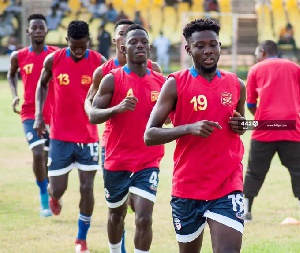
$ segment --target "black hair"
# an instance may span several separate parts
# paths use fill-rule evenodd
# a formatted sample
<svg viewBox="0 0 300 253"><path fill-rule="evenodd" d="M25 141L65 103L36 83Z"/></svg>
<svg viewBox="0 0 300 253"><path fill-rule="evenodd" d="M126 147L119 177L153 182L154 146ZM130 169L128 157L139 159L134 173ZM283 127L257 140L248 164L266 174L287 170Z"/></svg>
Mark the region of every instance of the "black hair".
<svg viewBox="0 0 300 253"><path fill-rule="evenodd" d="M88 38L90 37L89 28L88 24L85 21L75 20L69 23L67 31L67 36L68 38L72 38L76 40L84 38Z"/></svg>
<svg viewBox="0 0 300 253"><path fill-rule="evenodd" d="M258 48L259 46L259 48L264 50L268 55L273 56L278 55L278 48L277 43L272 40L266 40L259 43Z"/></svg>
<svg viewBox="0 0 300 253"><path fill-rule="evenodd" d="M190 37L191 37L193 33L199 31L203 31L207 30L214 31L218 36L219 34L220 28L219 24L215 21L211 19L197 19L189 23L184 27L183 31L183 35L185 38L187 42Z"/></svg>
<svg viewBox="0 0 300 253"><path fill-rule="evenodd" d="M133 25L128 26L124 32L123 36L125 40L127 36L127 35L130 31L137 30L137 29L144 30L148 36L148 33L146 29L141 25L137 24L133 24Z"/></svg>
<svg viewBox="0 0 300 253"><path fill-rule="evenodd" d="M27 19L27 20L29 24L31 20L37 20L35 19L44 20L46 24L46 19L44 15L42 14L31 14Z"/></svg>
<svg viewBox="0 0 300 253"><path fill-rule="evenodd" d="M121 25L131 25L136 24L132 21L127 19L123 19L119 20L119 21L115 23L114 29L115 31L117 27Z"/></svg>

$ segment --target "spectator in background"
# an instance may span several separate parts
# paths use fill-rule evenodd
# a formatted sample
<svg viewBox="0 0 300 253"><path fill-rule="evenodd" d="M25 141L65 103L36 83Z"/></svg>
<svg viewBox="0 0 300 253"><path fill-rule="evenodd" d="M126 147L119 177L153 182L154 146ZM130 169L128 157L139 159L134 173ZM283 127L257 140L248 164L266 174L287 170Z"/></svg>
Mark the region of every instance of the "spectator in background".
<svg viewBox="0 0 300 253"><path fill-rule="evenodd" d="M98 52L103 55L106 59L109 59L109 53L111 44L112 46L112 41L110 33L105 30L105 24L101 24L99 30L98 37L97 35L98 45Z"/></svg>
<svg viewBox="0 0 300 253"><path fill-rule="evenodd" d="M57 6L60 11L62 11L64 17L66 15L64 14L71 13L71 9L68 4L68 0L53 0L52 4L51 5L51 9L53 6Z"/></svg>
<svg viewBox="0 0 300 253"><path fill-rule="evenodd" d="M164 35L162 31L160 31L160 35L154 40L153 45L156 49L157 59L157 63L163 68L163 72L169 72L169 49L171 45L171 44L168 38L165 36Z"/></svg>
<svg viewBox="0 0 300 253"><path fill-rule="evenodd" d="M141 14L140 11L135 11L135 16L133 22L135 22L137 24L144 26L144 22L142 16L141 18Z"/></svg>
<svg viewBox="0 0 300 253"><path fill-rule="evenodd" d="M46 16L46 20L49 32L51 30L58 30L56 29L60 26L66 29L66 27L61 24L62 18L63 18L63 14L62 11L59 10L59 6L58 5L52 6L51 9L50 13Z"/></svg>
<svg viewBox="0 0 300 253"><path fill-rule="evenodd" d="M0 40L3 37L10 35L13 35L15 32L12 21L14 17L14 15L13 14L6 11L4 11L0 16Z"/></svg>
<svg viewBox="0 0 300 253"><path fill-rule="evenodd" d="M9 38L7 47L4 50L4 54L9 55L11 55L12 52L17 50L19 49L17 37L13 36L10 36Z"/></svg>
<svg viewBox="0 0 300 253"><path fill-rule="evenodd" d="M293 49L294 52L297 57L297 50L296 43L294 37L294 32L292 24L288 23L287 23L285 27L281 29L279 36L278 46L279 45L288 44L292 45Z"/></svg>
<svg viewBox="0 0 300 253"><path fill-rule="evenodd" d="M121 10L117 17L116 22L117 22L123 19L128 19L128 16L123 12L125 11Z"/></svg>
<svg viewBox="0 0 300 253"><path fill-rule="evenodd" d="M214 12L219 12L219 4L217 0L205 0L204 5L204 11L207 12L216 11Z"/></svg>
<svg viewBox="0 0 300 253"><path fill-rule="evenodd" d="M117 20L118 14L112 3L109 3L108 5L108 9L106 13L105 18L104 18L106 22L115 23Z"/></svg>

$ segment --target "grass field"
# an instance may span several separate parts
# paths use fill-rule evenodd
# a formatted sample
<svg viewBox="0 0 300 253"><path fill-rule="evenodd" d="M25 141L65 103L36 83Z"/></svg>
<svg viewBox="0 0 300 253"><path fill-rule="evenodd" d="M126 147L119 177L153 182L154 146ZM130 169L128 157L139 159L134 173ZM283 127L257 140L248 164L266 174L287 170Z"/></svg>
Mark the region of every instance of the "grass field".
<svg viewBox="0 0 300 253"><path fill-rule="evenodd" d="M20 117L11 111L11 94L7 83L4 79L0 84L0 163L1 167L0 186L1 191L0 198L0 253L36 253L40 252L47 253L69 253L74 252L74 243L77 233L78 200L79 196L77 171L73 170L70 174L68 190L63 198L63 209L60 216L45 218L39 218L39 212L38 189L35 182L31 167L32 157L23 133ZM280 163L276 156L272 163L270 171L259 195L255 200L253 208L253 215L254 221L245 225L242 250L243 253L300 253L300 226L280 226L281 221L289 215L299 219L299 208L297 200L293 196L288 172ZM152 253L178 253L177 244L171 220L170 193L172 170L172 158L174 143L166 144L166 154L161 165L160 181L154 213ZM102 176L100 172L95 179L95 208L91 228L88 235L88 244L92 253L109 253L106 231L107 208L104 197ZM126 218L126 245L128 253L133 253L134 215L129 213ZM207 253L212 251L210 241L209 228L206 228L202 252ZM245 147L244 167L246 166L250 137L250 131L242 137ZM23 95L20 87L19 94ZM99 126L100 132L103 126Z"/></svg>

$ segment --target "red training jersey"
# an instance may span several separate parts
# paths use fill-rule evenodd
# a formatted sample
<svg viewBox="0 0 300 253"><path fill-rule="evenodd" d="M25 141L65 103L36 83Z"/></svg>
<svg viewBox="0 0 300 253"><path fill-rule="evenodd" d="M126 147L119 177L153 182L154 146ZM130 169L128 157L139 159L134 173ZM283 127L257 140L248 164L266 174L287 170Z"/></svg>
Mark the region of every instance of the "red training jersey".
<svg viewBox="0 0 300 253"><path fill-rule="evenodd" d="M103 77L109 73L110 73L111 70L116 69L122 67L117 58L113 59L112 59L106 62L101 66L102 68L102 75ZM105 123L104 131L102 137L101 146L105 147L107 142L107 138L110 130L109 129L109 121L108 119ZM147 62L147 68L152 70L152 62L153 61L149 60Z"/></svg>
<svg viewBox="0 0 300 253"><path fill-rule="evenodd" d="M254 65L249 71L247 79L247 104L249 107L258 105L254 118L256 120L296 120L296 130L253 130L251 138L258 141L272 142L273 141L291 141L300 142L300 68L297 64L285 59L277 58L268 58Z"/></svg>
<svg viewBox="0 0 300 253"><path fill-rule="evenodd" d="M92 83L92 76L94 71L101 63L101 54L92 50L87 50L84 57L80 61L76 62L72 59L70 48L64 48L54 53L52 70L54 85L53 116L51 122L51 129L50 138L68 142L81 143L92 143L99 140L98 135L97 126L90 123L84 109L84 104L89 88Z"/></svg>
<svg viewBox="0 0 300 253"><path fill-rule="evenodd" d="M34 121L35 117L35 95L38 81L43 67L43 63L46 56L60 48L52 46L44 46L44 50L39 54L33 51L33 49L31 46L18 50L18 63L22 80L24 87L24 96L23 94L24 101L22 105L21 111L20 115L21 115L22 122L29 119ZM51 102L53 95L50 90L43 109L43 117L46 124L50 124L51 112Z"/></svg>
<svg viewBox="0 0 300 253"><path fill-rule="evenodd" d="M174 154L174 167L172 185L172 195L177 197L201 200L213 200L224 196L235 190L243 191L243 185L242 158L244 151L243 145L239 135L232 131L228 123L230 117L232 117L240 97L240 84L236 75L229 72L217 70L217 73L210 83L204 78L193 68L176 72L169 76L175 78L178 96L177 101L176 108L172 117L172 122L175 127L182 125L191 124L199 121L206 120L218 122L221 125L222 129L215 128L211 135L207 138L191 135L191 134L183 136L176 140L176 148Z"/></svg>
<svg viewBox="0 0 300 253"><path fill-rule="evenodd" d="M111 107L115 106L121 102L127 95L134 95L138 100L134 111L128 111L117 114L110 118L110 128L106 145L105 162L104 169L115 171L125 170L126 171L136 172L151 167L159 167L159 164L164 154L164 146L162 145L148 147L144 142L143 137L150 114L157 100L160 91L165 79L162 74L147 69L147 73L142 77L133 72L128 69L127 64L123 67L110 72L114 75L114 92L110 106Z"/></svg>

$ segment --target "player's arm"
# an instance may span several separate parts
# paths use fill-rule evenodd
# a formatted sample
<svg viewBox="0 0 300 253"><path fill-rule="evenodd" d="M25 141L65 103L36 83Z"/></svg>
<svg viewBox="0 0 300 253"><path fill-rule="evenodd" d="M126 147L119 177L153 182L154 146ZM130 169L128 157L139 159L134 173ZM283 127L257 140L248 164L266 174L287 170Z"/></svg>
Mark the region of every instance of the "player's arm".
<svg viewBox="0 0 300 253"><path fill-rule="evenodd" d="M152 70L159 73L163 73L162 72L161 68L157 62L153 62L152 60Z"/></svg>
<svg viewBox="0 0 300 253"><path fill-rule="evenodd" d="M232 130L240 135L244 134L246 130L243 130L241 127L241 122L245 120L245 110L246 92L246 88L244 82L240 79L239 78L240 88L240 98L237 104L236 109L232 117L230 117L229 122L228 122Z"/></svg>
<svg viewBox="0 0 300 253"><path fill-rule="evenodd" d="M20 111L15 108L19 105L19 99L17 91L18 75L18 71L19 67L18 62L18 53L19 52L15 51L11 54L10 59L10 67L7 74L8 83L9 83L13 98L12 107L13 111L16 113L20 113Z"/></svg>
<svg viewBox="0 0 300 253"><path fill-rule="evenodd" d="M93 76L93 82L89 89L87 96L85 100L85 102L84 106L86 114L89 116L90 113L92 109L92 103L93 99L95 96L99 88L100 83L103 77L102 67L100 66L94 71Z"/></svg>
<svg viewBox="0 0 300 253"><path fill-rule="evenodd" d="M37 133L39 137L43 137L43 135L45 132L45 125L42 114L43 110L48 91L48 83L52 77L52 76L53 54L53 53L47 56L44 61L44 65L38 82L35 97L35 120L33 128L36 129Z"/></svg>
<svg viewBox="0 0 300 253"><path fill-rule="evenodd" d="M91 110L89 115L89 119L92 124L100 124L106 121L112 117L116 114L134 110L137 102L137 98L131 95L126 96L117 106L109 107L113 96L114 90L114 76L111 74L107 74L102 80L99 88L93 100L92 106L92 110Z"/></svg>
<svg viewBox="0 0 300 253"><path fill-rule="evenodd" d="M175 79L172 77L167 80L163 86L159 96L158 100L151 113L149 120L147 124L145 132L144 137L145 144L149 146L154 145L158 145L170 142L181 137L185 135L190 134L207 138L214 130L214 127L221 128L219 124L215 122L205 120L196 122L197 123L183 125L170 128L163 128L163 124L164 124L171 111L175 110L177 101L177 92L176 83Z"/></svg>

